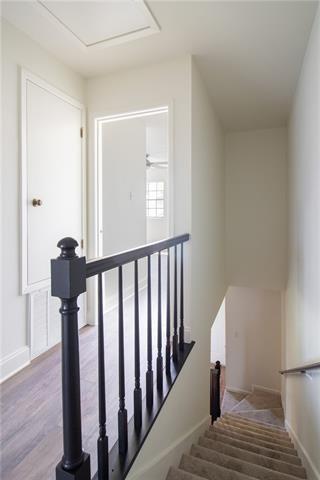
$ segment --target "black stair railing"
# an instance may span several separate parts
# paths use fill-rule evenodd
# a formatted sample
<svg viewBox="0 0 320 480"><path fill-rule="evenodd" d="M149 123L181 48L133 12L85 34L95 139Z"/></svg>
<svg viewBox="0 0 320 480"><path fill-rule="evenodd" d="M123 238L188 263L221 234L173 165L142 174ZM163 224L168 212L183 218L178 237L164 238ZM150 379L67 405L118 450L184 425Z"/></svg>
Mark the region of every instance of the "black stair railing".
<svg viewBox="0 0 320 480"><path fill-rule="evenodd" d="M220 392L221 370L221 366L220 361L216 361L215 367L210 369L210 409L211 421L212 425L221 415L220 398Z"/></svg>
<svg viewBox="0 0 320 480"><path fill-rule="evenodd" d="M86 291L86 279L97 276L98 315L98 346L97 350L98 378L97 400L99 423L97 427L97 460L98 470L93 478L100 480L119 480L125 478L185 362L195 343L184 343L184 285L183 244L189 240L189 233L107 257L87 262L85 257L79 258L76 253L77 242L71 238L64 238L57 244L61 251L60 256L51 262L52 295L61 299L62 344L62 396L63 418L63 456L56 468L56 480L91 480L90 455L82 450L82 437L80 387L80 363L77 298ZM105 371L109 366L105 364L104 319L103 296L104 298L103 273L118 269L118 354L119 376L118 380L119 398L118 423L118 440L109 453L106 425L107 421ZM134 326L134 388L133 392L134 406L133 418L129 420L125 402L126 396L124 303L123 292L123 265L134 263L134 276L133 280L134 300L132 319ZM141 258L147 258L147 340L146 391L142 393L141 382L140 337L139 262ZM152 257L156 253L158 257L157 267L158 291L156 385L156 395L154 389L152 334ZM163 326L162 305L162 256L165 252L167 256L166 289L166 316L165 375L164 375L162 335ZM170 249L174 249L173 305L173 334L171 338L171 308ZM180 321L178 326L178 249L180 245Z"/></svg>

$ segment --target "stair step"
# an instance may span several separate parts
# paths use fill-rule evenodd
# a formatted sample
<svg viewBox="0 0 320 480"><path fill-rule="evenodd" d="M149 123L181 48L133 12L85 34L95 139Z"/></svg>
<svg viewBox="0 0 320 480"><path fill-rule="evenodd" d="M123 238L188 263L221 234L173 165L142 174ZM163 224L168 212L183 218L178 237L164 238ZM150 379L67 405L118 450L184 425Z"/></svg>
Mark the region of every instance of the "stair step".
<svg viewBox="0 0 320 480"><path fill-rule="evenodd" d="M216 451L197 445L193 445L191 448L190 455L213 463L213 464L221 466L225 468L237 471L250 477L256 478L260 480L270 480L271 478L274 480L296 480L298 477L269 469L259 465L250 463Z"/></svg>
<svg viewBox="0 0 320 480"><path fill-rule="evenodd" d="M214 431L230 437L250 443L255 445L259 445L263 447L269 448L269 449L297 456L297 453L293 446L291 447L286 447L269 441L269 442L259 439L250 437L243 433L234 432L224 427L214 426L207 431Z"/></svg>
<svg viewBox="0 0 320 480"><path fill-rule="evenodd" d="M230 445L240 448L244 450L256 453L267 457L276 459L295 465L301 466L301 459L297 456L278 451L245 441L230 437L223 434L212 431L204 433L205 437L209 439L216 440L224 443Z"/></svg>
<svg viewBox="0 0 320 480"><path fill-rule="evenodd" d="M236 433L243 434L254 439L260 440L268 442L282 446L292 448L293 445L289 436L286 438L271 437L267 434L263 435L263 434L257 432L253 432L244 428L239 427L231 425L220 420L214 425L217 425Z"/></svg>
<svg viewBox="0 0 320 480"><path fill-rule="evenodd" d="M204 460L188 455L183 454L181 462L179 468L193 474L209 480L252 480L252 477L243 474L220 466Z"/></svg>
<svg viewBox="0 0 320 480"><path fill-rule="evenodd" d="M273 428L276 427L284 428L284 417L282 408L273 408L269 409L249 410L232 410L230 413L233 415L238 415L242 418L247 419L254 422L259 422L267 425Z"/></svg>
<svg viewBox="0 0 320 480"><path fill-rule="evenodd" d="M211 449L226 455L267 468L273 470L295 476L299 478L306 478L306 473L304 468L300 466L294 465L256 453L241 449L241 448L230 445L214 440L209 439L205 437L200 437L199 441L199 445L206 448Z"/></svg>
<svg viewBox="0 0 320 480"><path fill-rule="evenodd" d="M275 429L268 428L255 424L246 423L239 419L232 417L227 416L223 416L219 421L222 421L235 426L239 428L244 428L248 430L270 436L274 436L280 438L289 438L288 432L284 431L280 431Z"/></svg>
<svg viewBox="0 0 320 480"><path fill-rule="evenodd" d="M203 477L201 477L175 467L171 467L168 474L166 478L166 480L203 480Z"/></svg>
<svg viewBox="0 0 320 480"><path fill-rule="evenodd" d="M275 430L280 432L286 432L285 428L281 426L272 424L265 422L261 422L263 421L249 419L248 417L244 416L240 413L236 413L228 412L223 416L240 421L248 425L256 426L262 428L270 430Z"/></svg>

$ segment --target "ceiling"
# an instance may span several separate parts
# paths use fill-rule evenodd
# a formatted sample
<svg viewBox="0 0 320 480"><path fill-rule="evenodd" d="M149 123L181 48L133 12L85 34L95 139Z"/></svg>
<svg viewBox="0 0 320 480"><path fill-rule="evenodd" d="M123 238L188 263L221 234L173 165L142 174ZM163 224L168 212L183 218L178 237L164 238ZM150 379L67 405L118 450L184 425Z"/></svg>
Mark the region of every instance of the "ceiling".
<svg viewBox="0 0 320 480"><path fill-rule="evenodd" d="M195 56L220 119L227 130L238 130L281 126L286 123L313 20L319 3L315 1L283 1L263 0L249 1L172 1L149 1L146 6L141 0L96 1L32 1L22 2L14 1L2 2L2 15L10 22L23 31L83 76L91 77L162 61L190 53Z"/></svg>

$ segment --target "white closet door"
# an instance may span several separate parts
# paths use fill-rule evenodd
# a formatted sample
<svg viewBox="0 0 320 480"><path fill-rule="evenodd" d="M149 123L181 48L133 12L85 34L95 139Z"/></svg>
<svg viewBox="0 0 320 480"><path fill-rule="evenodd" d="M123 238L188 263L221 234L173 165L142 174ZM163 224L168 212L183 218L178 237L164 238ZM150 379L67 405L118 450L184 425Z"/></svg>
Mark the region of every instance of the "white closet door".
<svg viewBox="0 0 320 480"><path fill-rule="evenodd" d="M57 257L60 252L56 245L61 238L71 236L79 242L78 255L83 255L80 242L83 238L84 228L83 222L84 190L83 168L84 160L83 153L84 147L80 132L84 121L84 110L82 105L30 73L22 71L22 101L21 105L22 119L21 129L22 139L22 293L30 293L29 312L31 357L36 356L60 341L61 331L59 308L59 300L51 297L50 288L50 260ZM85 295L79 297L79 326L83 326L86 322L85 310L86 306Z"/></svg>
<svg viewBox="0 0 320 480"><path fill-rule="evenodd" d="M63 237L70 236L80 241L82 237L82 161L80 132L81 126L81 109L77 107L31 81L27 81L26 102L26 149L27 173L27 284L32 287L50 279L50 259L56 257L59 253L56 247L57 241ZM34 206L33 201L39 201L39 205Z"/></svg>

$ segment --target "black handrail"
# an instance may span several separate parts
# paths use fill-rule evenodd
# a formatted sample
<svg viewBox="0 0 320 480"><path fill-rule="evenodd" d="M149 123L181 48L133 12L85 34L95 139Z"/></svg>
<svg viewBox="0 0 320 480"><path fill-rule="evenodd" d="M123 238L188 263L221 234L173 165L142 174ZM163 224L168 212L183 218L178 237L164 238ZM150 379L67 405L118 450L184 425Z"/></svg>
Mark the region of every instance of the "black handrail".
<svg viewBox="0 0 320 480"><path fill-rule="evenodd" d="M308 371L318 369L320 368L320 362L316 362L318 363L304 365L302 366L284 370L280 370L279 373L282 374L304 373L305 373Z"/></svg>
<svg viewBox="0 0 320 480"><path fill-rule="evenodd" d="M153 254L186 242L190 239L190 233L181 235L166 239L162 241L152 243L119 253L114 255L88 261L86 265L86 277L88 278L96 275L116 268L135 261L142 258L147 257Z"/></svg>
<svg viewBox="0 0 320 480"><path fill-rule="evenodd" d="M86 291L86 280L93 276L98 276L98 350L97 354L98 366L98 400L99 418L97 447L98 463L98 471L94 479L103 480L123 480L130 468L195 343L184 343L184 287L183 244L190 239L190 234L183 234L107 257L87 262L85 257L79 258L76 253L77 241L69 237L61 240L57 245L61 250L60 256L51 262L51 281L52 295L61 299L62 339L62 391L64 454L56 469L56 480L91 480L90 465L90 455L82 450L82 439L78 315L77 297ZM102 274L116 268L118 272L118 338L119 388L118 441L108 454L108 438L106 430L106 403L104 325L103 303L104 293ZM123 304L123 265L134 262L134 305L132 314L134 322L134 416L128 423L126 406L125 359L125 330ZM143 401L140 380L140 340L138 260L147 257L147 336L146 397ZM151 255L158 253L158 297L156 394L154 391L152 357L152 298ZM164 373L162 334L162 292L161 285L162 271L161 254L164 250L167 254L166 329L166 361ZM170 318L170 250L174 247L174 270L173 295L174 329L171 337ZM180 282L178 282L178 247L180 247ZM180 305L178 305L178 286L180 295Z"/></svg>

